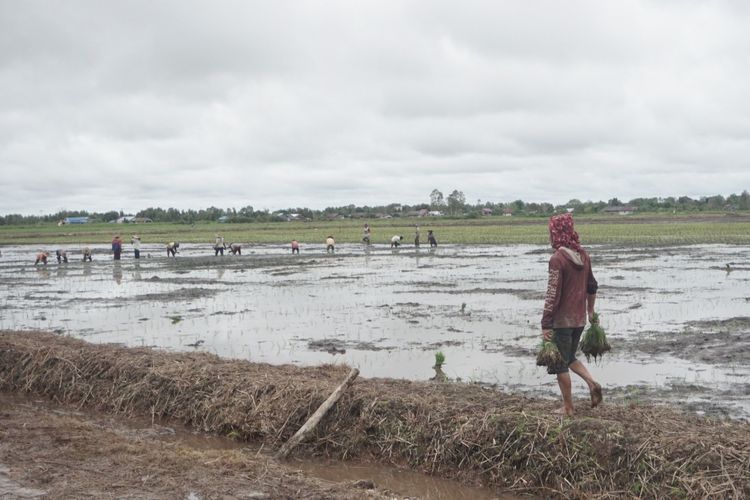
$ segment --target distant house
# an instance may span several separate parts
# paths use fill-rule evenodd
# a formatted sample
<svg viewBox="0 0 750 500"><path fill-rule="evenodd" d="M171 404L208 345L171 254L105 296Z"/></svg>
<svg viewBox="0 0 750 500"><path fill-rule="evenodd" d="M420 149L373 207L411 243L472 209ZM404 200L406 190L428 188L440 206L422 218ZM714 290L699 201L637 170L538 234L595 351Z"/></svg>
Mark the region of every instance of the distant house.
<svg viewBox="0 0 750 500"><path fill-rule="evenodd" d="M612 214L627 215L632 214L637 211L637 208L632 206L614 206L610 207L606 207L602 209L602 213Z"/></svg>
<svg viewBox="0 0 750 500"><path fill-rule="evenodd" d="M123 216L121 217L117 218L115 222L119 224L126 223L131 223L136 218L133 216Z"/></svg>
<svg viewBox="0 0 750 500"><path fill-rule="evenodd" d="M89 223L89 217L85 216L86 217L68 217L63 220L63 224L84 224Z"/></svg>
<svg viewBox="0 0 750 500"><path fill-rule="evenodd" d="M151 223L154 221L150 218L144 217L135 217L130 221L133 223Z"/></svg>
<svg viewBox="0 0 750 500"><path fill-rule="evenodd" d="M513 209L508 207L506 208L504 208L503 213L504 216L509 217L513 215Z"/></svg>
<svg viewBox="0 0 750 500"><path fill-rule="evenodd" d="M484 209L483 207L481 212L483 216L490 216L493 214L493 210L490 208L485 207Z"/></svg>
<svg viewBox="0 0 750 500"><path fill-rule="evenodd" d="M221 216L216 220L220 223L227 223L229 219L229 217L225 215L226 216Z"/></svg>
<svg viewBox="0 0 750 500"><path fill-rule="evenodd" d="M438 217L443 215L444 214L440 211L429 211L428 214L429 216L434 217Z"/></svg>
<svg viewBox="0 0 750 500"><path fill-rule="evenodd" d="M418 215L420 217L425 217L429 215L430 213L429 209L425 208L419 210Z"/></svg>

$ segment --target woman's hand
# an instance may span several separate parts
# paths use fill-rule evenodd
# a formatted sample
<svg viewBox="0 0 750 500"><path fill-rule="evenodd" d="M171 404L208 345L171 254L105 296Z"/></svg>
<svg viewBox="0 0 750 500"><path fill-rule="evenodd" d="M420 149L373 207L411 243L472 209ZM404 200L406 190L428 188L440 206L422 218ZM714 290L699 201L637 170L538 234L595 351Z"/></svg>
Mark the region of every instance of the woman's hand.
<svg viewBox="0 0 750 500"><path fill-rule="evenodd" d="M547 341L551 341L552 339L553 334L553 330L551 329L542 329L542 335L544 340Z"/></svg>

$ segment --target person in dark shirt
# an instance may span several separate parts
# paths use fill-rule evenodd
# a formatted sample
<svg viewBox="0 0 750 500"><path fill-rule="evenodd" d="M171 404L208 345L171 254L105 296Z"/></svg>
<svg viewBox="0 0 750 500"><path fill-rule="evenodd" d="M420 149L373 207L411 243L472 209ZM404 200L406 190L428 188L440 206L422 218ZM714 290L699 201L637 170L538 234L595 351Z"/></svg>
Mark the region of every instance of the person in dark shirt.
<svg viewBox="0 0 750 500"><path fill-rule="evenodd" d="M114 256L114 260L120 260L121 258L122 246L122 240L121 240L119 235L115 235L115 236L112 241L112 251Z"/></svg>
<svg viewBox="0 0 750 500"><path fill-rule="evenodd" d="M598 285L591 268L590 258L580 244L578 235L575 230L572 216L568 213L551 217L549 222L550 242L555 251L549 262L547 288L541 325L543 339L554 341L567 366L555 372L563 400L563 407L560 412L571 417L574 413L570 369L587 383L590 392L592 408L598 406L602 401L601 387L593 378L585 366L575 355L588 316L589 322L593 322L594 307Z"/></svg>
<svg viewBox="0 0 750 500"><path fill-rule="evenodd" d="M433 232L433 230L428 230L428 244L429 242L431 248L433 248L437 246L437 242Z"/></svg>

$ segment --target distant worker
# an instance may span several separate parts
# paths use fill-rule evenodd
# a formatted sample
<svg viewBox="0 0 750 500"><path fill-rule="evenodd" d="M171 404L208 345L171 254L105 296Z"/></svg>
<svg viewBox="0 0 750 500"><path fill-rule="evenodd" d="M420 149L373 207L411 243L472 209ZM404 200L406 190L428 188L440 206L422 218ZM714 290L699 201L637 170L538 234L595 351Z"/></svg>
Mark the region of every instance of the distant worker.
<svg viewBox="0 0 750 500"><path fill-rule="evenodd" d="M140 237L139 235L133 235L131 239L131 243L133 246L134 256L135 260L140 258L140 246L141 242Z"/></svg>
<svg viewBox="0 0 750 500"><path fill-rule="evenodd" d="M219 254L224 255L225 243L223 236L216 232L215 237L215 245L214 243L215 256L218 256Z"/></svg>
<svg viewBox="0 0 750 500"><path fill-rule="evenodd" d="M35 266L36 265L40 264L38 263L42 263L45 265L47 264L47 260L49 255L49 253L45 251L41 251L36 254Z"/></svg>
<svg viewBox="0 0 750 500"><path fill-rule="evenodd" d="M90 263L92 260L92 255L91 251L89 247L84 247L83 250L83 262L89 261Z"/></svg>
<svg viewBox="0 0 750 500"><path fill-rule="evenodd" d="M430 245L431 248L437 246L437 242L433 232L433 230L428 230L428 241Z"/></svg>
<svg viewBox="0 0 750 500"><path fill-rule="evenodd" d="M58 264L63 263L68 263L67 252L64 250L57 249L59 250L56 250L56 257Z"/></svg>
<svg viewBox="0 0 750 500"><path fill-rule="evenodd" d="M121 256L122 246L122 240L121 240L119 235L115 235L115 236L112 241L112 246L111 244L113 254L114 256L114 260L120 260Z"/></svg>
<svg viewBox="0 0 750 500"><path fill-rule="evenodd" d="M420 228L418 224L415 224L415 234L414 244L417 249L420 245Z"/></svg>
<svg viewBox="0 0 750 500"><path fill-rule="evenodd" d="M391 248L396 248L400 246L402 239L403 241L403 236L399 235L395 235L390 239L390 244Z"/></svg>
<svg viewBox="0 0 750 500"><path fill-rule="evenodd" d="M371 229L368 223L365 223L363 229L363 236L362 240L366 245L370 245L371 241Z"/></svg>
<svg viewBox="0 0 750 500"><path fill-rule="evenodd" d="M329 235L326 239L326 253L334 253L335 249L335 241L333 237L334 236Z"/></svg>
<svg viewBox="0 0 750 500"><path fill-rule="evenodd" d="M292 254L299 254L299 243L296 239L291 241L291 248Z"/></svg>
<svg viewBox="0 0 750 500"><path fill-rule="evenodd" d="M175 257L179 247L179 243L177 242L171 242L167 244L166 248L168 257L170 256Z"/></svg>
<svg viewBox="0 0 750 500"><path fill-rule="evenodd" d="M228 247L227 247L229 251L232 255L241 255L241 244L235 243L230 243Z"/></svg>

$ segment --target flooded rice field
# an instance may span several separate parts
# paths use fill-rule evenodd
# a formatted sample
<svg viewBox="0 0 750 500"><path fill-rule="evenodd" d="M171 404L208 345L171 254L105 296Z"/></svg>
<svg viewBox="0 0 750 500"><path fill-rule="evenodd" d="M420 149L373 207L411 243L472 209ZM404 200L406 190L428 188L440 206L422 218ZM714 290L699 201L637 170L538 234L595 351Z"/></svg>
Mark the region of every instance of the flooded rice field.
<svg viewBox="0 0 750 500"><path fill-rule="evenodd" d="M48 265L33 266L36 247L4 247L0 259L0 330L41 329L81 338L91 342L155 347L172 351L202 350L225 357L277 364L347 364L359 368L363 376L427 380L436 374L432 368L437 350L445 354L444 372L452 379L498 386L505 391L557 397L556 380L534 362L550 249L538 246L442 246L434 250L372 246L368 251L358 245L338 245L336 255L326 255L321 247L303 247L301 256L292 256L285 246L254 246L243 248L243 256L214 256L210 247L185 245L175 258L167 258L162 246L142 245L140 261L125 253L122 261L113 261L105 246L94 247L94 262L83 263L80 253L69 247L69 263L57 264L53 251ZM596 307L614 350L591 369L605 388L605 398L629 402L664 402L703 414L750 419L750 249L725 244L658 248L590 246L595 274L600 284ZM586 394L583 382L575 380L574 393Z"/></svg>

